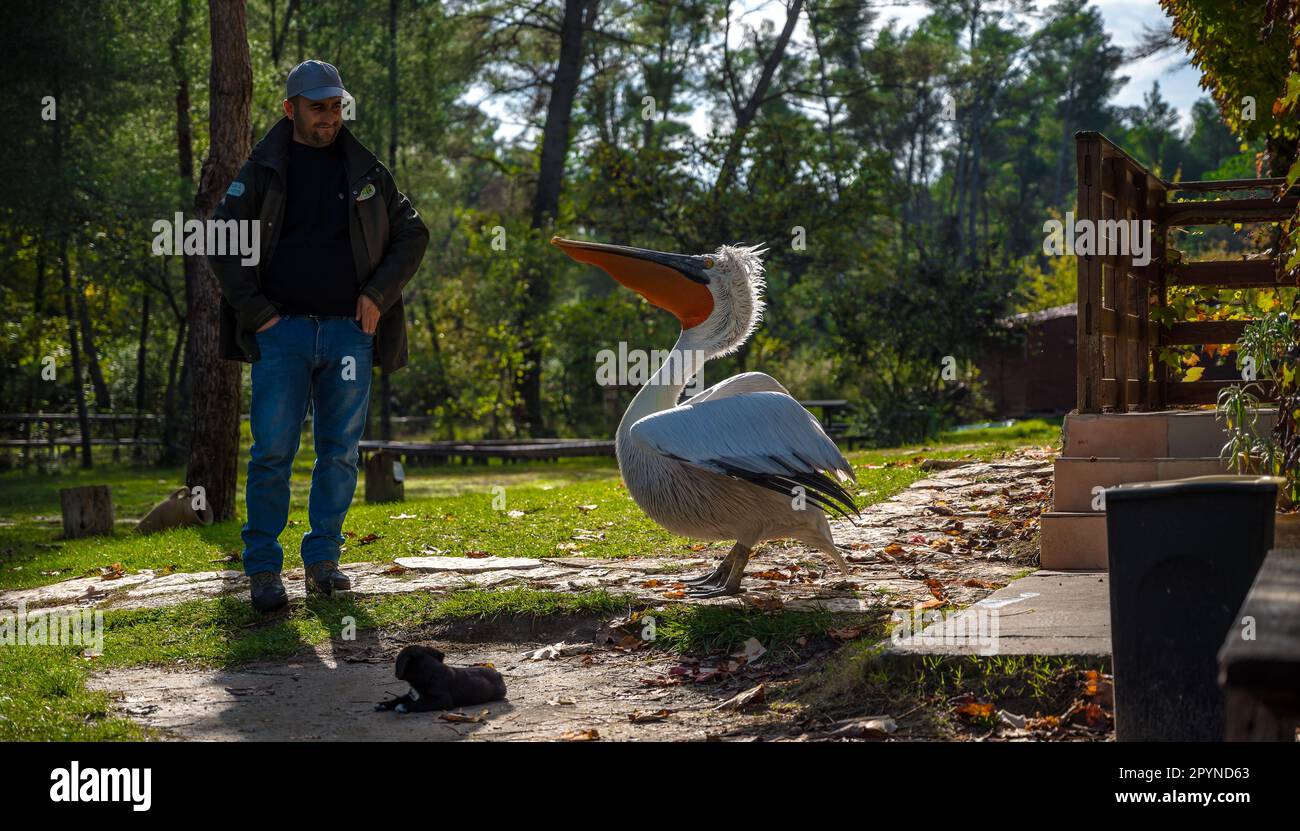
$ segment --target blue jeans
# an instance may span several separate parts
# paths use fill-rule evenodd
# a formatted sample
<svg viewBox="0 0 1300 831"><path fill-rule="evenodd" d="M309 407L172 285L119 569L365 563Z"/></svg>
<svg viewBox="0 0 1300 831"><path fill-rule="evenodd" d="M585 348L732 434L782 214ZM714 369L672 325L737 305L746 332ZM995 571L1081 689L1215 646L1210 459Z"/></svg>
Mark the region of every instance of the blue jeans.
<svg viewBox="0 0 1300 831"><path fill-rule="evenodd" d="M317 458L313 470L309 501L309 532L303 535L300 550L304 565L338 558L343 539L342 526L357 485L358 444L365 426L372 370L374 340L353 319L285 316L272 327L255 335L262 357L252 365L250 423L253 440L246 484L247 520L242 532L245 574L282 570L284 552L278 540L287 523L290 500L290 476L310 400L314 410L312 431Z"/></svg>

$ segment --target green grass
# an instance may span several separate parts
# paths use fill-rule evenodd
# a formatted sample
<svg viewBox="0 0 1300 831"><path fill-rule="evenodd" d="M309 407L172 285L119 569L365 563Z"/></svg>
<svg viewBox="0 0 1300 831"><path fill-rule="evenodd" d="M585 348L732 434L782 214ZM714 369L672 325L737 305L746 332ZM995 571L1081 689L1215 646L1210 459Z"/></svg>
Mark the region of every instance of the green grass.
<svg viewBox="0 0 1300 831"><path fill-rule="evenodd" d="M613 459L541 463L422 467L408 469L406 502L384 505L365 504L362 481L343 530L350 535L341 556L341 562L381 561L433 552L456 557L475 550L506 557L581 556L619 558L689 552L692 541L667 533L643 514L623 488ZM121 524L113 536L61 541L58 489L93 483L110 483L118 518L140 517L183 479L183 471L108 464L87 472L75 467L57 474L9 471L0 475L0 589L37 586L85 575L119 562L127 572L168 567L180 573L240 567L228 558L241 552L242 494L237 501L238 519L204 528L180 529L142 539ZM912 462L916 457L989 459L1025 444L1038 444L1057 427L1040 421L985 431L981 441L847 453L858 480L854 493L861 507L887 499L928 474ZM294 470L289 525L282 537L288 568L298 562L297 543L307 528L306 506L313 456L306 440Z"/></svg>
<svg viewBox="0 0 1300 831"><path fill-rule="evenodd" d="M770 612L727 606L675 606L653 611L656 621L656 646L684 653L732 653L750 638L755 638L770 651L793 645L801 638L823 637L829 629L862 625L864 616L858 613L833 612L821 610ZM885 615L874 623L872 630L884 635Z"/></svg>
<svg viewBox="0 0 1300 831"><path fill-rule="evenodd" d="M947 702L963 694L1023 714L1059 712L1073 695L1085 671L1110 672L1109 661L1088 662L1067 656L1022 655L992 656L893 656L884 654L877 638L848 643L817 673L807 679L789 694L814 711L832 717L852 711L904 712L923 705L932 709L939 725L948 721Z"/></svg>
<svg viewBox="0 0 1300 831"><path fill-rule="evenodd" d="M958 431L946 431L940 434L938 444L953 444L977 442L982 443L1000 443L1009 442L1024 444L1058 445L1061 438L1062 420L1029 419L1017 422L1008 427L997 427Z"/></svg>

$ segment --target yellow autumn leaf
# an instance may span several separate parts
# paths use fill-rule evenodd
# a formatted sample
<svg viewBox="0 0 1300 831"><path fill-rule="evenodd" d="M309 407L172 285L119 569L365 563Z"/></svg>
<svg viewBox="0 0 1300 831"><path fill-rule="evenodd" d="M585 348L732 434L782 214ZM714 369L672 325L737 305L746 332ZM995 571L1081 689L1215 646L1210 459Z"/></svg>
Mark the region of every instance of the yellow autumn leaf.
<svg viewBox="0 0 1300 831"><path fill-rule="evenodd" d="M1204 371L1204 367L1198 367L1193 367L1187 370L1184 376L1184 380L1188 382L1199 381Z"/></svg>

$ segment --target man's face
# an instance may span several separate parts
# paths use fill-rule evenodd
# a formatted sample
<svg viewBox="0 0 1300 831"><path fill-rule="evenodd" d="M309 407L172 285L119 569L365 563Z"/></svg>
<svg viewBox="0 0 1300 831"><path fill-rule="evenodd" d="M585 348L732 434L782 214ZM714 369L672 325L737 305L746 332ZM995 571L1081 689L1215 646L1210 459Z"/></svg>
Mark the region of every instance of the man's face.
<svg viewBox="0 0 1300 831"><path fill-rule="evenodd" d="M316 147L324 147L330 145L337 137L342 121L342 98L338 96L319 100L312 100L296 95L293 99L285 101L285 113L294 123L294 139L302 143Z"/></svg>

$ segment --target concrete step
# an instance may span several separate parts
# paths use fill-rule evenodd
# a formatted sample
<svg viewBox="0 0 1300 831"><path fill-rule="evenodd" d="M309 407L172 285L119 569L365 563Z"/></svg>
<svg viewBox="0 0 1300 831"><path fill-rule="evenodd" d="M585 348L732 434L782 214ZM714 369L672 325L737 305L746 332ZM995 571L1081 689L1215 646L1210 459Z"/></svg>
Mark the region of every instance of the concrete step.
<svg viewBox="0 0 1300 831"><path fill-rule="evenodd" d="M1173 411L1066 415L1063 428L1064 442L1063 456L1142 459L1217 457L1227 439L1225 427L1213 410ZM1271 431L1276 420L1276 408L1261 408L1255 430L1260 434Z"/></svg>
<svg viewBox="0 0 1300 831"><path fill-rule="evenodd" d="M1053 655L1107 662L1111 654L1108 574L1092 572L1059 572L1042 569L1013 582L958 613L943 618L906 615L890 638L881 643L886 657L903 659L936 656L1005 655Z"/></svg>
<svg viewBox="0 0 1300 831"><path fill-rule="evenodd" d="M1062 571L1081 570L1108 570L1106 518L1104 513L1054 511L1042 514L1040 521L1040 564L1042 568Z"/></svg>
<svg viewBox="0 0 1300 831"><path fill-rule="evenodd" d="M1054 462L1054 483L1053 506L1057 512L1094 512L1094 488L1099 486L1105 488L1128 483L1154 481L1229 472L1217 457L1185 458L1128 458L1058 457Z"/></svg>

